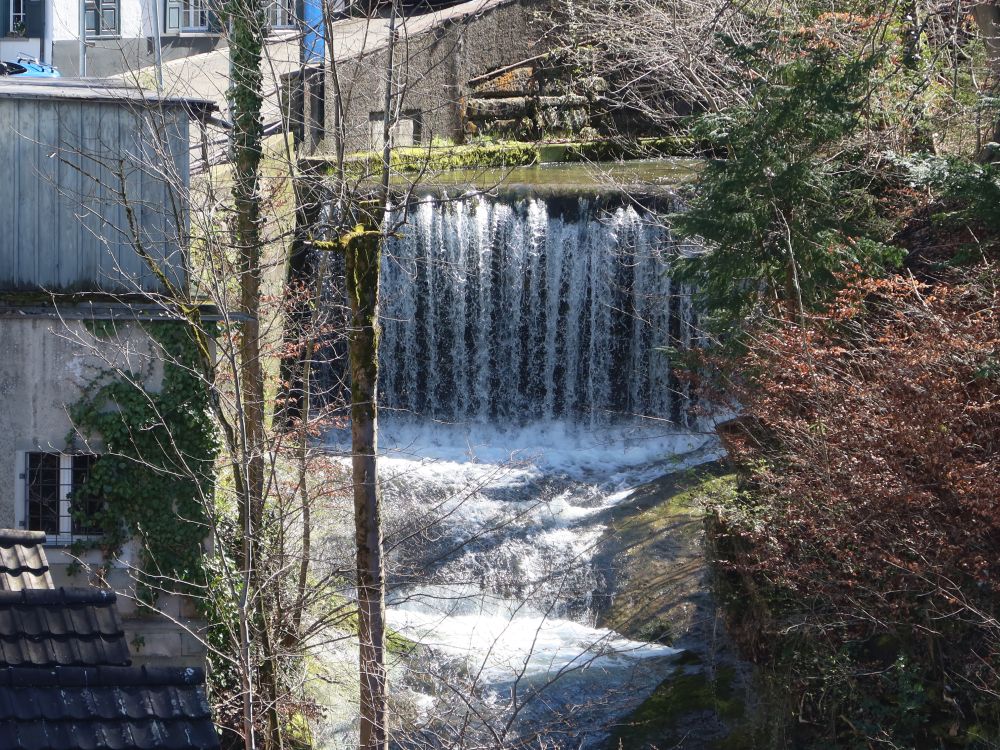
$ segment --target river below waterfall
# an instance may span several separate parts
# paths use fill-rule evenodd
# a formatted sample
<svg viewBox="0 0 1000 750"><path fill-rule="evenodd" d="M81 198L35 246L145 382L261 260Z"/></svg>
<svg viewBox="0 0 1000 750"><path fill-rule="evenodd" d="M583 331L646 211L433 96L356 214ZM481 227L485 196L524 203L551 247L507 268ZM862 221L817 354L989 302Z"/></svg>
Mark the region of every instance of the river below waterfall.
<svg viewBox="0 0 1000 750"><path fill-rule="evenodd" d="M585 195L429 196L408 211L408 224L391 242L382 264L380 482L385 506L389 570L388 623L393 630L418 646L393 655L393 743L399 747L596 747L615 721L637 705L672 671L677 652L664 644L634 641L596 625L614 592L613 541L606 532L612 511L646 481L719 456L710 425L696 414L687 382L670 358L701 340L690 288L670 279L670 260L686 251L640 202L589 192ZM319 741L327 747L353 747L353 713L331 710ZM357 656L341 643L328 649L327 664L339 663L346 684ZM333 390L345 383L343 362L333 364L328 379ZM333 453L346 447L346 434L328 436ZM328 293L335 305L343 292L333 283Z"/></svg>
<svg viewBox="0 0 1000 750"><path fill-rule="evenodd" d="M610 552L615 542L605 534L611 510L629 501L633 489L657 477L719 457L714 438L694 431L670 433L651 425L593 429L556 421L506 429L433 425L405 419L389 419L382 432L380 469L391 563L387 618L392 630L420 645L413 653L393 655L391 672L398 724L392 736L399 747L595 747L606 737L608 728L642 701L672 671L677 651L665 645L631 640L595 624L615 589ZM349 714L327 729L326 747L350 747L354 722Z"/></svg>

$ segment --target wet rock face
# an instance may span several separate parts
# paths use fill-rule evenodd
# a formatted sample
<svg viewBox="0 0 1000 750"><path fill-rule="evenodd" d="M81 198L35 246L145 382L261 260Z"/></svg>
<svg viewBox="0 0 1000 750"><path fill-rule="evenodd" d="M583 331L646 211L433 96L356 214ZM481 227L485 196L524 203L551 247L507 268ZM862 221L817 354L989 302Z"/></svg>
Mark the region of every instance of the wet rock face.
<svg viewBox="0 0 1000 750"><path fill-rule="evenodd" d="M603 94L608 88L605 80L596 76L576 77L573 68L553 64L547 60L508 69L500 69L470 82L470 93L465 104L465 133L470 136L489 136L529 140L545 137L591 137L594 133L594 126L600 119L599 113Z"/></svg>

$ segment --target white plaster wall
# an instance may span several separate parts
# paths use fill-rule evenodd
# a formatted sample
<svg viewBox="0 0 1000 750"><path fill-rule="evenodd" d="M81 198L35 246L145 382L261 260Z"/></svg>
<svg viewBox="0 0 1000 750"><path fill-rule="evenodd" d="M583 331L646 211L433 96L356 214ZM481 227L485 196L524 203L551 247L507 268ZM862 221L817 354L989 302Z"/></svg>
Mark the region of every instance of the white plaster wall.
<svg viewBox="0 0 1000 750"><path fill-rule="evenodd" d="M10 38L8 39L0 38L0 60L11 61L15 61L22 55L38 58L42 56L40 40L36 38Z"/></svg>
<svg viewBox="0 0 1000 750"><path fill-rule="evenodd" d="M79 0L52 0L52 39L56 41L77 40L79 28ZM127 3L132 0L123 0Z"/></svg>
<svg viewBox="0 0 1000 750"><path fill-rule="evenodd" d="M120 0L120 38L131 38L153 36L153 24L152 13L156 11L162 33L163 5L162 0ZM53 41L79 40L79 0L52 0L53 20Z"/></svg>

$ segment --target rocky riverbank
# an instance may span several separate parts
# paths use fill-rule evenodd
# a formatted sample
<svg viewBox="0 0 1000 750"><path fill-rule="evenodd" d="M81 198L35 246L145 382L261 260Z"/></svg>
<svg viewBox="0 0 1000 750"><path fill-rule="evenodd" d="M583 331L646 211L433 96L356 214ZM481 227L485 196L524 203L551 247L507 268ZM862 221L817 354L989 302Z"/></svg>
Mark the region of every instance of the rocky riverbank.
<svg viewBox="0 0 1000 750"><path fill-rule="evenodd" d="M633 639L655 641L685 650L672 675L661 683L653 694L614 728L606 747L633 750L644 748L737 748L745 746L743 729L753 708L749 666L740 660L725 633L721 612L712 589L712 578L704 547L704 512L735 491L735 476L719 461L678 473L666 475L638 487L628 500L612 510L598 563L614 582L602 608L599 624Z"/></svg>

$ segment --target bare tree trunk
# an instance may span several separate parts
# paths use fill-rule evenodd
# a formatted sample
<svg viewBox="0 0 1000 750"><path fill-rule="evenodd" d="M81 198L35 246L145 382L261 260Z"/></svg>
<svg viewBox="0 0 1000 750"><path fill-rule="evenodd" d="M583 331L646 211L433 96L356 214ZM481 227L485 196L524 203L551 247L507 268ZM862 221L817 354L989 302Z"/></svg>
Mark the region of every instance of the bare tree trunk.
<svg viewBox="0 0 1000 750"><path fill-rule="evenodd" d="M231 0L227 7L230 24L231 101L234 126L232 140L234 214L231 229L239 259L240 311L245 317L239 342L238 427L241 438L245 493L239 504L241 539L239 557L244 579L241 601L241 647L246 675L244 687L244 742L248 750L256 750L255 702L259 701L267 717L268 730L263 743L265 747L281 747L280 729L275 702L277 696L276 669L263 598L260 540L264 514L265 434L264 389L260 334L261 228L262 200L259 181L262 152L262 83L261 64L266 22L262 0ZM255 644L262 650L259 661L253 654ZM255 672L259 675L256 691L251 677Z"/></svg>
<svg viewBox="0 0 1000 750"><path fill-rule="evenodd" d="M974 5L972 11L985 45L989 65L995 75L1000 74L1000 4L994 0L989 0L985 2L979 2Z"/></svg>
<svg viewBox="0 0 1000 750"><path fill-rule="evenodd" d="M378 221L379 207L376 216L365 216L356 231L345 238L347 288L351 311L351 325L349 333L349 354L352 383L352 464L357 556L358 633L360 644L360 749L365 750L385 750L388 746L386 726L387 702L384 654L385 628L384 582L380 499L377 482L378 279L382 235Z"/></svg>
<svg viewBox="0 0 1000 750"><path fill-rule="evenodd" d="M990 71L994 91L1000 90L1000 4L995 0L984 2L979 2L974 5L972 11L984 43L987 61ZM1000 141L1000 118L994 124L994 128L991 140L995 143ZM992 156L995 148L988 145L982 151L980 158Z"/></svg>

